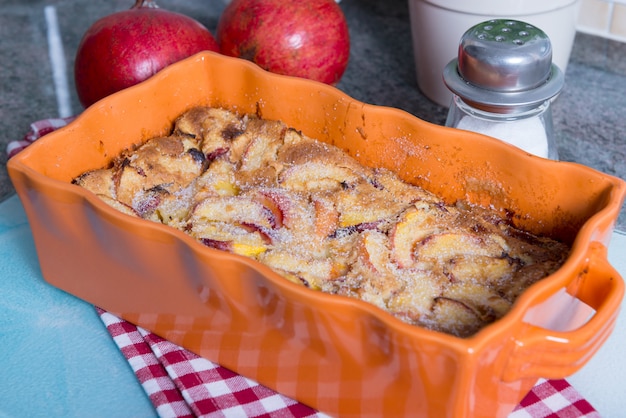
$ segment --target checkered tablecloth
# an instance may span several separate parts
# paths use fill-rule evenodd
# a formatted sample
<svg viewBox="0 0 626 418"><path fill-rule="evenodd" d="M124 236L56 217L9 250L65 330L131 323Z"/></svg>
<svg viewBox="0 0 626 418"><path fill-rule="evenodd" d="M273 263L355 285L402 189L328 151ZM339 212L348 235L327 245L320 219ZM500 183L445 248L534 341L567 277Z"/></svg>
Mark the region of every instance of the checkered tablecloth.
<svg viewBox="0 0 626 418"><path fill-rule="evenodd" d="M160 417L279 417L283 418L298 417L327 417L321 413L203 358L103 310L98 309L99 315L151 400ZM565 380L550 380L540 379L510 415L509 418L600 418L596 410Z"/></svg>
<svg viewBox="0 0 626 418"><path fill-rule="evenodd" d="M101 319L149 397L159 416L164 418L185 417L325 417L326 415L205 359L101 309L96 308ZM565 380L552 380L540 379L510 415L509 418L600 418L598 412ZM7 155L11 157L44 135L69 123L73 118L56 118L34 122L23 139L9 143L7 147Z"/></svg>
<svg viewBox="0 0 626 418"><path fill-rule="evenodd" d="M313 409L275 392L255 382L188 351L141 328L135 326L103 310L97 309L100 317L133 370L156 409L160 417L263 417L276 416L285 418L292 417L326 417Z"/></svg>
<svg viewBox="0 0 626 418"><path fill-rule="evenodd" d="M65 126L76 118L74 117L69 117L65 118L50 118L36 121L30 124L30 128L23 138L8 143L6 151L9 159L10 158L28 146L41 137L55 130Z"/></svg>

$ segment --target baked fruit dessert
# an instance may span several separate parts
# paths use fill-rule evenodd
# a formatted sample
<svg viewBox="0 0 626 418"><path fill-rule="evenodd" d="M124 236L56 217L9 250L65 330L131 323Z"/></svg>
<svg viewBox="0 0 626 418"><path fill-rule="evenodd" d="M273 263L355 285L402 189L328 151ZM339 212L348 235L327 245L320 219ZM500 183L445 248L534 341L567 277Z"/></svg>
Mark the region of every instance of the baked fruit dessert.
<svg viewBox="0 0 626 418"><path fill-rule="evenodd" d="M91 191L112 206L130 215L165 224L185 232L210 247L253 258L267 265L290 281L316 290L360 299L375 305L405 322L466 338L506 314L516 299L527 287L558 269L566 259L570 249L565 244L517 229L493 211L459 202L451 205L426 190L404 182L389 170L365 167L337 147L312 139L279 121L267 120L253 114L240 115L227 109L197 106L177 118L170 136L154 138L122 153L108 167L87 172L76 178L74 183Z"/></svg>

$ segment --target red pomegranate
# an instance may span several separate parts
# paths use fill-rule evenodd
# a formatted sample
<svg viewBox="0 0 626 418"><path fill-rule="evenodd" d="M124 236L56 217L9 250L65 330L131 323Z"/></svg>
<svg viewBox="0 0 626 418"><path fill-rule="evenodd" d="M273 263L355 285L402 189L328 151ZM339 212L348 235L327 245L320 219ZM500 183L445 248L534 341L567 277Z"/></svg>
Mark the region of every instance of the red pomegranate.
<svg viewBox="0 0 626 418"><path fill-rule="evenodd" d="M78 47L75 63L75 83L79 99L82 105L87 107L100 99L113 93L143 81L168 65L204 50L219 51L218 43L208 29L193 18L160 8L151 0L137 0L131 9L114 13L97 20L85 33Z"/></svg>
<svg viewBox="0 0 626 418"><path fill-rule="evenodd" d="M307 78L333 85L339 81L347 67L350 49L350 42L348 26L344 14L335 0L317 0L295 1L273 0L232 0L225 9L219 21L216 34L220 49L223 54L250 60L267 70L276 73Z"/></svg>

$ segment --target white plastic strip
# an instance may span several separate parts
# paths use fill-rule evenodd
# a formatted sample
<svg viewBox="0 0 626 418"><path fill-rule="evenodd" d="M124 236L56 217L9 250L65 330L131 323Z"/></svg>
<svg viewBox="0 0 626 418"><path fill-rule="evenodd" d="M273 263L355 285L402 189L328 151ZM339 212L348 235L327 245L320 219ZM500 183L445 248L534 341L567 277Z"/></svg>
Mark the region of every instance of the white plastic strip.
<svg viewBox="0 0 626 418"><path fill-rule="evenodd" d="M57 102L58 116L62 118L72 116L71 100L69 92L67 74L64 50L57 17L56 7L48 5L44 9L45 18L47 26L47 33L49 54L55 91Z"/></svg>

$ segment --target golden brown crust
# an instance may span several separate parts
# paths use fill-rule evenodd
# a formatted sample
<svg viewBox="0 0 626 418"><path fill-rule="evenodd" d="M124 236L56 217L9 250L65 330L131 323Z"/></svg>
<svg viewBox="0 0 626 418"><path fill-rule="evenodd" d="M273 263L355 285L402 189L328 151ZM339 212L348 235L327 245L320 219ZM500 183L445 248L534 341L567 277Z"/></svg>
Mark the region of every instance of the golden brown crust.
<svg viewBox="0 0 626 418"><path fill-rule="evenodd" d="M250 257L268 265L291 281L322 291L361 299L375 305L406 322L463 337L472 335L484 326L502 317L526 288L559 268L567 256L568 248L563 244L517 230L489 210L461 204L448 205L431 193L402 181L391 171L364 167L338 148L309 138L279 121L264 120L252 115L239 115L225 109L202 107L193 109L178 117L171 136L153 139L117 158L110 168L92 171L75 178L76 184L91 190L113 206L128 213L178 228L208 246Z"/></svg>

